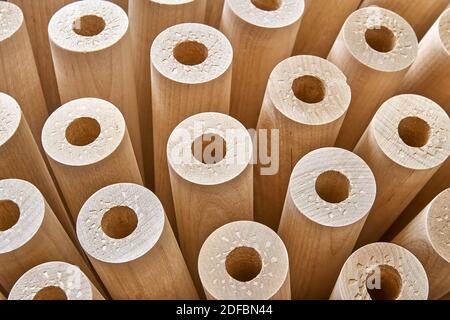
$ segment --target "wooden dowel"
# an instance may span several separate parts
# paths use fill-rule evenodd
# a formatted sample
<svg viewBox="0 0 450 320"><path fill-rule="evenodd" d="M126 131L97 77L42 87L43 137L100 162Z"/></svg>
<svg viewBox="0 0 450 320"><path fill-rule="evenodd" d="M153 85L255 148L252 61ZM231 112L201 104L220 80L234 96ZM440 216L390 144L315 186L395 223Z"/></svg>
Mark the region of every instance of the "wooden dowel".
<svg viewBox="0 0 450 320"><path fill-rule="evenodd" d="M416 35L413 30L405 20L395 13L388 10L376 7L370 7L357 10L348 17L327 59L339 67L345 74L352 89L352 101L338 137L336 146L350 150L354 148L379 107L383 102L394 94L406 72L416 57L418 47Z"/></svg>
<svg viewBox="0 0 450 320"><path fill-rule="evenodd" d="M198 255L204 242L211 233L218 228L230 222L242 220L253 220L253 167L251 163L253 149L251 137L245 127L236 120L224 114L216 113L202 113L193 116L180 123L172 133L168 141L167 154L169 165L170 179L173 195L180 246L192 276L199 292L202 292L202 287L198 274Z"/></svg>
<svg viewBox="0 0 450 320"><path fill-rule="evenodd" d="M424 97L416 95L400 95L387 100L380 108L355 149L355 153L366 161L374 173L377 184L377 195L376 200L362 231L358 243L358 247L378 240L387 230L449 156L450 152L450 123L449 118L445 111L432 101Z"/></svg>
<svg viewBox="0 0 450 320"><path fill-rule="evenodd" d="M51 261L65 261L79 266L89 276L92 281L96 281L94 275L64 230L51 209L38 189L27 181L15 179L5 179L0 181L0 285L9 291L22 274L38 264Z"/></svg>
<svg viewBox="0 0 450 320"><path fill-rule="evenodd" d="M428 282L426 272L418 259L409 251L397 245L389 243L373 243L359 249L350 256L345 263L341 271L330 299L333 300L426 300L428 296Z"/></svg>
<svg viewBox="0 0 450 320"><path fill-rule="evenodd" d="M409 225L394 238L392 242L397 244L407 249L415 255L420 261L424 267L427 273L429 282L429 299L436 300L444 296L450 289L450 189L446 189L433 200Z"/></svg>
<svg viewBox="0 0 450 320"><path fill-rule="evenodd" d="M344 263L352 252L357 239L375 199L376 189L375 179L370 169L364 161L350 151L336 148L322 148L309 153L298 162L293 171L289 185L278 234L286 245L288 251L292 283L292 298L301 300L320 299L328 299L341 269Z"/></svg>
<svg viewBox="0 0 450 320"><path fill-rule="evenodd" d="M434 0L430 1L416 0L364 0L361 5L361 7L365 7L373 5L382 7L393 11L405 18L415 31L419 40L423 38L423 37L442 12L449 4L449 0Z"/></svg>
<svg viewBox="0 0 450 320"><path fill-rule="evenodd" d="M271 156L275 158L275 153L279 155L277 168L276 163L265 164L266 159L259 159L255 168L255 220L267 225L277 231L292 169L300 158L312 150L322 147L330 147L334 145L351 98L351 90L346 81L346 77L335 65L319 57L307 56L296 56L287 59L277 65L271 74L266 91L257 128L260 135L259 139L267 139L272 151ZM268 139L272 139L276 129L280 141L275 141L276 145ZM272 136L264 136L270 132ZM260 140L257 144L262 145ZM280 150L275 152L276 148Z"/></svg>
<svg viewBox="0 0 450 320"><path fill-rule="evenodd" d="M200 277L208 300L291 300L290 284L288 253L283 242L276 233L266 226L255 222L245 221L239 221L230 223L219 228L210 235L201 248L198 265Z"/></svg>
<svg viewBox="0 0 450 320"><path fill-rule="evenodd" d="M78 266L66 263L66 262L53 261L41 264L34 267L29 270L24 274L20 278L14 285L8 297L9 300L104 300L104 298L94 285Z"/></svg>
<svg viewBox="0 0 450 320"><path fill-rule="evenodd" d="M69 102L59 108L48 118L42 133L43 146L74 221L76 221L79 210L87 199L95 192L101 188L114 183L127 182L143 184L123 116L117 108L109 102L95 98L84 98Z"/></svg>
<svg viewBox="0 0 450 320"><path fill-rule="evenodd" d="M224 6L220 29L232 43L234 51L233 74L230 114L248 128L256 128L258 118L263 100L265 90L270 73L277 64L291 55L304 8L304 0L267 1L257 0L226 0Z"/></svg>
<svg viewBox="0 0 450 320"><path fill-rule="evenodd" d="M171 0L160 0L156 1L142 0L132 0L129 5L130 32L132 39L132 51L135 68L137 98L138 102L143 150L145 165L145 180L147 185L152 187L154 184L154 165L152 119L151 73L150 63L150 53L151 46L156 36L166 29L177 24L187 22L203 22L205 9L205 0L189 0L174 2Z"/></svg>
<svg viewBox="0 0 450 320"><path fill-rule="evenodd" d="M296 55L312 55L326 58L331 49L342 26L349 15L359 7L361 0L305 0L305 10L297 37L293 52Z"/></svg>
<svg viewBox="0 0 450 320"><path fill-rule="evenodd" d="M112 185L99 190L87 200L80 212L77 222L77 233L81 244L90 257L92 263L113 299L197 299L197 293L171 228L165 216L164 210L158 198L149 190L139 185L125 183Z"/></svg>
<svg viewBox="0 0 450 320"><path fill-rule="evenodd" d="M128 12L128 10L129 0L108 0L118 5L126 12ZM133 2L133 1L134 0L130 1Z"/></svg>
<svg viewBox="0 0 450 320"><path fill-rule="evenodd" d="M162 32L155 40L152 45L151 54L152 69L151 74L152 80L152 101L155 165L155 191L162 203L173 229L176 230L175 218L167 159L167 141L174 128L182 121L192 115L202 112L219 112L229 114L231 83L231 68L233 53L231 45L224 35L215 29L206 25L191 23L186 23L171 27Z"/></svg>
<svg viewBox="0 0 450 320"><path fill-rule="evenodd" d="M207 0L205 18L205 23L213 27L218 28L220 27L220 23L222 15L224 4L224 0Z"/></svg>
<svg viewBox="0 0 450 320"><path fill-rule="evenodd" d="M131 49L131 39L128 30L128 18L125 12L119 7L107 1L92 0L88 1L77 1L64 7L54 14L49 24L49 34L52 54L61 100L63 104L78 98L91 97L107 100L119 108L125 117L133 147L141 172L144 172L137 101L133 65L133 59L130 53Z"/></svg>
<svg viewBox="0 0 450 320"><path fill-rule="evenodd" d="M14 4L0 1L1 21L2 26L0 33L0 79L0 91L9 95L18 101L27 120L34 138L40 149L41 131L47 117L48 113L38 73L23 14L20 8Z"/></svg>

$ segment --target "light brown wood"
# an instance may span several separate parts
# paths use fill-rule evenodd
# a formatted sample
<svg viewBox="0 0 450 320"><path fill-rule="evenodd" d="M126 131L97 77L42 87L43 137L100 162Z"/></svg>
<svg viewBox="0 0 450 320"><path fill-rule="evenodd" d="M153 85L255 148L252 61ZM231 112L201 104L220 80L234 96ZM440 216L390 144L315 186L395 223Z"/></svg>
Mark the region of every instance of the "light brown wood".
<svg viewBox="0 0 450 320"><path fill-rule="evenodd" d="M180 246L198 291L202 293L202 286L198 274L198 257L202 244L214 230L230 222L242 220L253 220L253 167L251 163L253 153L252 140L247 130L236 120L224 114L216 113L201 113L188 118L180 123L174 130L168 140L167 153L172 191Z"/></svg>
<svg viewBox="0 0 450 320"><path fill-rule="evenodd" d="M348 78L348 82L352 89L352 101L336 142L336 146L350 150L354 148L379 107L382 103L396 92L406 72L417 56L418 45L416 36L413 30L403 18L391 11L376 7L370 7L357 10L348 17L327 59L339 67Z"/></svg>
<svg viewBox="0 0 450 320"><path fill-rule="evenodd" d="M151 73L150 63L150 52L151 46L156 36L166 29L176 24L188 22L203 22L205 10L205 0L160 0L156 1L148 0L134 0L130 2L129 12L130 24L130 31L132 39L132 51L135 68L137 98L138 100L141 134L143 145L143 151L145 166L145 179L147 185L153 187L154 181L154 165L152 119Z"/></svg>
<svg viewBox="0 0 450 320"><path fill-rule="evenodd" d="M439 300L450 300L450 292L448 293L443 297Z"/></svg>
<svg viewBox="0 0 450 320"><path fill-rule="evenodd" d="M54 261L45 263L35 266L22 275L14 285L8 298L10 300L104 300L104 298L94 285L78 266L58 261Z"/></svg>
<svg viewBox="0 0 450 320"><path fill-rule="evenodd" d="M450 193L450 189L446 189L435 198L409 225L394 238L392 242L397 244L407 249L417 257L424 267L427 273L429 282L429 299L436 300L444 296L450 289Z"/></svg>
<svg viewBox="0 0 450 320"><path fill-rule="evenodd" d="M382 7L394 11L406 19L416 32L418 39L422 39L422 38L433 24L445 8L450 4L449 0L394 0L396 1L388 0L364 0L360 7L364 7L373 5Z"/></svg>
<svg viewBox="0 0 450 320"><path fill-rule="evenodd" d="M330 147L334 145L351 99L351 90L346 81L346 77L335 65L319 57L307 56L297 56L286 59L278 65L271 74L266 91L257 128L260 140L265 139L270 146L273 162L269 164L263 163L267 160L261 157L263 142L257 141L260 147L258 163L255 167L255 220L268 226L277 231L291 173L298 160L312 150L322 147ZM276 133L279 137L274 140Z"/></svg>
<svg viewBox="0 0 450 320"><path fill-rule="evenodd" d="M103 99L112 103L120 109L126 120L134 150L142 174L143 172L143 160L138 111L133 65L133 58L131 54L131 38L128 29L128 18L126 14L121 8L106 1L92 0L88 1L77 1L62 8L53 16L49 24L49 34L52 54L61 100L63 104L75 99L87 97L93 97Z"/></svg>
<svg viewBox="0 0 450 320"><path fill-rule="evenodd" d="M355 153L366 161L374 173L377 184L377 195L375 203L361 233L358 243L358 247L371 242L377 241L387 230L401 213L444 162L450 154L450 123L449 118L445 111L432 101L424 97L416 95L400 95L387 100L380 108L355 149Z"/></svg>
<svg viewBox="0 0 450 320"><path fill-rule="evenodd" d="M245 221L239 221L230 223L217 229L210 235L201 248L198 267L201 280L208 300L291 300L290 284L288 253L283 242L276 233L266 226L255 222Z"/></svg>
<svg viewBox="0 0 450 320"><path fill-rule="evenodd" d="M326 58L332 47L340 31L342 26L349 15L359 7L361 0L305 0L305 10L297 37L293 52L296 55L312 55Z"/></svg>
<svg viewBox="0 0 450 320"><path fill-rule="evenodd" d="M28 122L32 133L40 148L40 134L48 113L39 77L23 14L19 7L14 4L7 2L0 2L0 8L1 12L0 19L1 28L0 29L0 79L0 91L11 96L19 102L23 113Z"/></svg>
<svg viewBox="0 0 450 320"><path fill-rule="evenodd" d="M15 179L5 179L0 181L0 285L9 292L20 276L33 267L44 262L55 261L65 261L79 266L90 279L95 282L94 274L89 268L64 230L51 209L38 189L27 181Z"/></svg>
<svg viewBox="0 0 450 320"><path fill-rule="evenodd" d="M128 12L128 10L129 0L108 0L118 5L126 12ZM134 2L136 0L133 0L130 2Z"/></svg>
<svg viewBox="0 0 450 320"><path fill-rule="evenodd" d="M151 191L139 185L125 183L111 185L98 191L87 200L80 212L77 222L77 233L81 244L89 256L92 263L113 299L197 299L197 293L175 238L160 201Z"/></svg>
<svg viewBox="0 0 450 320"><path fill-rule="evenodd" d="M118 109L109 102L95 98L84 98L71 101L58 108L48 119L44 127L42 135L43 145L51 166L65 199L74 222L82 205L92 194L101 188L114 183L127 182L143 184L133 151L124 118Z"/></svg>
<svg viewBox="0 0 450 320"><path fill-rule="evenodd" d="M205 23L213 27L218 28L220 27L220 23L222 15L224 4L224 0L207 0L206 10L205 17Z"/></svg>
<svg viewBox="0 0 450 320"><path fill-rule="evenodd" d="M227 37L233 45L234 53L230 115L237 119L248 128L256 128L258 118L263 100L265 88L271 72L277 64L291 55L304 8L304 0L259 1L225 0L220 29Z"/></svg>
<svg viewBox="0 0 450 320"><path fill-rule="evenodd" d="M151 51L152 102L155 163L155 191L162 203L173 229L176 230L175 218L167 159L167 141L174 128L182 121L192 115L202 112L219 112L228 114L229 110L231 83L231 67L233 52L231 45L224 35L214 28L202 24L186 23L171 27L162 32L153 43Z"/></svg>
<svg viewBox="0 0 450 320"><path fill-rule="evenodd" d="M342 269L331 296L330 300L426 300L428 296L428 282L426 272L418 259L409 251L397 245L389 243L373 243L359 249L350 256L345 263Z"/></svg>
<svg viewBox="0 0 450 320"><path fill-rule="evenodd" d="M2 293L0 291L0 302L2 300L6 300L6 299Z"/></svg>

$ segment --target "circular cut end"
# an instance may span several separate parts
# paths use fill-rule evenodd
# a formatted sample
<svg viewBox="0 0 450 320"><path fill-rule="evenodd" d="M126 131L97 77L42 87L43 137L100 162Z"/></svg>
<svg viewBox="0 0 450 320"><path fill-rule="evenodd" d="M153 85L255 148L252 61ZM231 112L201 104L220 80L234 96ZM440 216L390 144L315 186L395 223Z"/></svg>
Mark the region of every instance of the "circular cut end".
<svg viewBox="0 0 450 320"><path fill-rule="evenodd" d="M39 229L44 218L45 210L45 201L39 190L33 185L26 181L15 179L0 180L0 254L8 253L19 248L28 242L36 233Z"/></svg>
<svg viewBox="0 0 450 320"><path fill-rule="evenodd" d="M440 38L443 45L446 50L447 54L450 55L450 7L444 11L444 12L439 19L438 25Z"/></svg>
<svg viewBox="0 0 450 320"><path fill-rule="evenodd" d="M385 102L378 110L373 119L370 128L373 132L379 146L383 151L391 160L404 167L417 170L425 170L434 168L440 165L446 160L450 153L450 140L448 139L450 132L450 122L447 114L441 107L431 100L421 96L410 94L406 94L393 97Z"/></svg>
<svg viewBox="0 0 450 320"><path fill-rule="evenodd" d="M155 39L151 48L151 59L153 67L164 76L174 81L182 83L193 84L208 82L217 78L230 69L233 57L233 50L229 41L221 32L214 28L202 24L192 23L186 23L173 26L160 33Z"/></svg>
<svg viewBox="0 0 450 320"><path fill-rule="evenodd" d="M3 0L0 4L0 42L4 40L9 38L17 32L22 25L24 21L24 17L21 9L16 5L12 3L8 2L3 2Z"/></svg>
<svg viewBox="0 0 450 320"><path fill-rule="evenodd" d="M112 46L123 38L128 29L128 18L126 13L118 6L108 1L92 0L88 1L77 1L67 5L62 8L54 14L49 23L48 31L50 39L53 43L66 50L78 52L92 52L102 50Z"/></svg>
<svg viewBox="0 0 450 320"><path fill-rule="evenodd" d="M9 296L9 300L93 300L93 288L90 282L84 273L77 266L62 262L49 262L37 266L26 272L14 285Z"/></svg>
<svg viewBox="0 0 450 320"><path fill-rule="evenodd" d="M71 166L83 166L92 164L103 160L116 150L124 138L126 129L125 121L120 111L112 104L104 100L93 98L84 98L71 101L58 108L47 120L43 128L42 135L42 141L45 152L54 160L60 163Z"/></svg>
<svg viewBox="0 0 450 320"><path fill-rule="evenodd" d="M343 27L343 38L347 48L356 59L363 64L373 69L384 72L393 72L407 69L414 61L417 55L418 47L418 42L416 34L408 22L399 15L389 10L375 6L362 8L352 13L347 19Z"/></svg>
<svg viewBox="0 0 450 320"><path fill-rule="evenodd" d="M450 263L450 188L448 188L439 194L425 210L428 210L427 217L427 228L429 237L435 251L445 260Z"/></svg>
<svg viewBox="0 0 450 320"><path fill-rule="evenodd" d="M319 57L303 55L288 58L278 64L272 72L268 84L268 91L270 99L279 112L288 118L296 122L309 125L323 125L337 120L344 116L349 106L351 99L351 90L347 82L345 75L332 63Z"/></svg>
<svg viewBox="0 0 450 320"><path fill-rule="evenodd" d="M174 130L169 138L167 146L167 155L169 164L174 171L182 178L195 184L206 185L217 185L225 182L230 181L242 173L250 164L253 151L252 141L250 135L244 126L240 122L225 114L208 112L209 113L201 113L190 117L180 123Z"/></svg>
<svg viewBox="0 0 450 320"><path fill-rule="evenodd" d="M289 185L289 195L299 212L318 224L333 227L339 227L354 224L367 216L375 200L376 188L375 179L371 170L363 160L353 153L343 149L335 148L322 148L309 153L298 162L292 173Z"/></svg>
<svg viewBox="0 0 450 320"><path fill-rule="evenodd" d="M240 221L227 224L213 232L204 243L200 251L198 265L200 278L206 293L218 300L227 300L231 299L242 300L266 300L272 298L282 287L288 278L289 265L287 251L284 244L277 234L267 227L259 223L247 221Z"/></svg>
<svg viewBox="0 0 450 320"><path fill-rule="evenodd" d="M10 96L6 94L0 92L0 146L6 143L14 134L18 128L21 120L22 114L21 110L17 101Z"/></svg>
<svg viewBox="0 0 450 320"><path fill-rule="evenodd" d="M417 258L407 250L397 245L390 243L374 243L363 247L354 252L346 261L341 271L335 290L339 290L341 297L346 300L426 300L428 296L428 279L425 270Z"/></svg>
<svg viewBox="0 0 450 320"><path fill-rule="evenodd" d="M135 184L123 183L109 186L98 191L88 199L81 209L77 221L77 233L81 246L89 255L98 260L109 263L123 263L135 260L149 252L158 241L164 228L165 216L161 202L150 190Z"/></svg>

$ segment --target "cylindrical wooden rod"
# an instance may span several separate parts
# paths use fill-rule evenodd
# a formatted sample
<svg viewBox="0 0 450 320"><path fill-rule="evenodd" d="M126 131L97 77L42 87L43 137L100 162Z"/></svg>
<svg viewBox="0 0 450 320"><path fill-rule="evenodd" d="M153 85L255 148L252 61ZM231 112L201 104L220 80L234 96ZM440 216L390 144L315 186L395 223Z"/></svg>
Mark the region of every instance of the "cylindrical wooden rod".
<svg viewBox="0 0 450 320"><path fill-rule="evenodd" d="M48 113L39 77L22 11L19 7L12 3L0 1L0 8L1 15L0 42L0 92L10 95L19 102L24 115L27 120L34 138L40 147L40 133L47 117Z"/></svg>
<svg viewBox="0 0 450 320"><path fill-rule="evenodd" d="M350 150L354 148L380 105L388 98L394 94L406 72L416 57L418 46L416 35L411 27L402 17L391 11L376 7L370 7L357 10L348 17L328 57L330 61L336 64L345 74L352 89L352 101L338 137L336 146Z"/></svg>
<svg viewBox="0 0 450 320"><path fill-rule="evenodd" d="M224 35L214 28L201 24L187 23L170 27L157 36L152 46L151 53L152 101L155 165L155 192L163 203L165 210L173 229L176 229L175 218L167 159L167 141L174 128L189 116L202 112L219 112L229 114L231 83L231 67L233 56L233 50L229 42Z"/></svg>
<svg viewBox="0 0 450 320"><path fill-rule="evenodd" d="M360 7L365 7L373 5L382 7L393 11L405 18L415 31L419 40L422 38L433 24L442 12L449 4L449 0L434 0L430 1L426 0L394 0L396 1L388 0L364 0Z"/></svg>
<svg viewBox="0 0 450 320"><path fill-rule="evenodd" d="M304 8L304 0L267 1L255 0L226 0L221 21L220 29L230 40L234 48L233 75L230 114L248 128L256 128L265 90L270 73L277 64L291 55Z"/></svg>
<svg viewBox="0 0 450 320"><path fill-rule="evenodd" d="M364 161L350 151L336 148L323 148L311 152L301 159L295 167L291 177L278 233L286 245L289 255L292 284L292 299L328 299L344 262L352 252L357 239L375 199L376 189L375 179L370 169Z"/></svg>
<svg viewBox="0 0 450 320"><path fill-rule="evenodd" d="M200 278L208 300L290 300L291 296L290 285L288 253L283 242L275 232L266 226L255 222L245 221L239 221L230 223L219 228L210 235L201 248L198 266Z"/></svg>
<svg viewBox="0 0 450 320"><path fill-rule="evenodd" d="M42 134L43 146L74 221L76 221L79 210L87 199L95 192L101 188L114 183L127 182L142 184L142 180L131 144L124 118L118 109L109 102L94 98L84 98L69 102L59 108L50 116L45 124Z"/></svg>
<svg viewBox="0 0 450 320"><path fill-rule="evenodd" d="M167 0L134 0L129 3L129 10L130 30L133 46L132 51L135 68L136 86L137 95L139 110L141 133L143 144L143 152L145 164L145 176L146 184L150 186L154 185L154 165L152 121L151 73L150 63L150 53L151 46L156 36L166 29L176 24L188 22L203 22L205 10L205 0L183 0L179 1Z"/></svg>
<svg viewBox="0 0 450 320"><path fill-rule="evenodd" d="M89 276L92 281L96 281L93 274L62 227L51 209L38 189L27 181L15 179L0 180L0 283L2 287L9 291L22 274L38 264L50 261L65 261L79 266Z"/></svg>
<svg viewBox="0 0 450 320"><path fill-rule="evenodd" d="M90 257L92 263L113 299L197 299L197 293L171 228L165 216L164 210L158 198L149 190L139 185L131 184L116 184L104 188L98 191L87 200L80 212L77 222L77 233L81 244Z"/></svg>
<svg viewBox="0 0 450 320"><path fill-rule="evenodd" d="M348 258L343 267L330 298L332 300L426 300L428 296L428 281L426 273L419 260L409 251L397 245L389 243L373 243L359 249Z"/></svg>
<svg viewBox="0 0 450 320"><path fill-rule="evenodd" d="M128 18L125 12L118 6L106 1L92 0L88 1L77 1L62 8L51 19L48 27L52 54L62 104L75 99L90 97L103 99L112 103L120 109L126 120L137 161L143 174L143 161L137 101L133 65L133 59L131 55L131 39L128 30Z"/></svg>
<svg viewBox="0 0 450 320"><path fill-rule="evenodd" d="M8 298L10 300L104 300L101 294L94 285L78 266L58 261L54 261L38 265L32 268L22 275L12 288Z"/></svg>
<svg viewBox="0 0 450 320"><path fill-rule="evenodd" d="M236 120L224 114L216 113L200 113L189 118L180 123L172 133L168 141L167 154L180 246L197 288L201 293L202 287L198 274L198 255L204 242L213 231L229 222L243 220L253 220L253 167L251 163L253 149L251 137L245 127Z"/></svg>
<svg viewBox="0 0 450 320"><path fill-rule="evenodd" d="M326 58L332 47L334 42L340 31L342 26L349 15L359 7L361 0L305 0L305 10L297 37L293 52L296 55L312 55Z"/></svg>
<svg viewBox="0 0 450 320"><path fill-rule="evenodd" d="M435 300L440 298L450 291L450 205L450 189L446 189L433 200L407 227L394 238L392 242L397 244L411 251L420 261L424 267L427 273L429 282L429 298Z"/></svg>
<svg viewBox="0 0 450 320"><path fill-rule="evenodd" d="M377 185L377 195L376 200L362 231L358 242L358 246L377 241L387 230L448 157L450 153L450 120L445 111L432 101L424 97L416 95L400 95L387 100L380 108L355 149L355 153L366 161L374 173Z"/></svg>
<svg viewBox="0 0 450 320"><path fill-rule="evenodd" d="M222 15L224 4L224 0L207 0L205 18L205 23L213 27L218 28L220 27L220 23Z"/></svg>
<svg viewBox="0 0 450 320"><path fill-rule="evenodd" d="M335 65L319 57L307 56L297 56L286 59L278 65L271 74L266 91L257 128L259 136L258 146L271 145L271 158L270 164L261 154L261 148L255 171L255 220L269 226L276 231L278 227L292 169L300 158L312 150L322 147L330 147L334 145L351 98L351 90L346 81L346 77ZM262 138L268 142L262 144Z"/></svg>

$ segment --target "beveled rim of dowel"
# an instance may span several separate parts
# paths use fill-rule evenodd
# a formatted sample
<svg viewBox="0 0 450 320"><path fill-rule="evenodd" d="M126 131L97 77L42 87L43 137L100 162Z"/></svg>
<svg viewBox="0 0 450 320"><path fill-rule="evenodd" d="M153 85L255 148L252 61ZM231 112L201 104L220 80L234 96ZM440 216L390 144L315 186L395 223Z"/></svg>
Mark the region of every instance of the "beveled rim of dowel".
<svg viewBox="0 0 450 320"><path fill-rule="evenodd" d="M439 19L439 34L441 42L445 49L448 55L450 55L450 8L449 6L444 12Z"/></svg>
<svg viewBox="0 0 450 320"><path fill-rule="evenodd" d="M282 0L278 9L270 11L261 9L254 5L251 0L226 0L226 3L233 12L237 16L248 23L263 28L281 28L286 27L295 23L302 17L305 7L304 0Z"/></svg>
<svg viewBox="0 0 450 320"><path fill-rule="evenodd" d="M389 10L375 6L362 8L352 13L347 19L342 29L344 42L350 53L361 63L373 69L384 72L393 72L403 70L407 68L413 63L417 56L418 48L418 42L417 37L414 31L407 21L399 15ZM380 52L372 48L367 42L365 38L366 31L369 29L380 29L384 27L388 29L395 35L395 44L392 50L388 52Z"/></svg>
<svg viewBox="0 0 450 320"><path fill-rule="evenodd" d="M425 209L427 212L427 233L430 239L430 242L437 253L450 264L450 188L448 188L440 193Z"/></svg>
<svg viewBox="0 0 450 320"><path fill-rule="evenodd" d="M376 185L375 178L371 170L365 162L357 155L349 151L338 148L322 148L310 152L299 161L294 168L289 183L289 192L293 202L299 211L309 219L318 224L330 227L340 227L354 224L367 216L375 200L376 192ZM342 188L346 188L347 195L341 202L333 203L323 199L320 195L316 188L319 177L329 174L336 175L345 180L337 182L333 180L327 188L338 188L340 194Z"/></svg>
<svg viewBox="0 0 450 320"><path fill-rule="evenodd" d="M32 184L26 181L17 179L5 179L0 181L0 202L7 203L15 206L18 211L18 219L13 225L11 222L11 227L6 230L0 232L0 254L4 254L15 250L26 244L37 232L41 226L44 218L46 207L44 198L40 191Z"/></svg>
<svg viewBox="0 0 450 320"><path fill-rule="evenodd" d="M116 150L125 137L126 127L125 121L121 112L114 105L107 101L95 98L83 98L68 102L52 113L44 125L42 132L42 141L43 147L47 155L57 162L71 166L86 166L100 161L106 158ZM85 118L94 119L100 127L100 131L98 137L92 142L83 146L71 144L67 139L66 134L67 129L76 119Z"/></svg>
<svg viewBox="0 0 450 320"><path fill-rule="evenodd" d="M275 107L286 117L296 122L309 125L322 125L327 124L336 120L343 116L348 109L351 99L351 89L347 82L346 77L340 69L332 63L319 57L307 55L300 55L291 57L281 62L275 67L270 76L268 84L268 93ZM322 83L324 93L324 97L322 101L315 103L304 102L298 98L293 90L293 84L295 80L302 77L313 77Z"/></svg>
<svg viewBox="0 0 450 320"><path fill-rule="evenodd" d="M18 128L22 117L22 113L19 105L15 99L8 95L0 92L0 146L4 145L14 135Z"/></svg>
<svg viewBox="0 0 450 320"><path fill-rule="evenodd" d="M50 39L53 43L62 48L69 51L80 52L92 52L99 51L112 46L122 39L127 32L129 23L127 15L120 6L108 1L92 0L88 1L77 1L63 7L54 14L49 23L48 30ZM90 36L84 36L76 33L73 29L73 25L76 20L83 16L94 16L102 18L105 24L104 29L98 34Z"/></svg>
<svg viewBox="0 0 450 320"><path fill-rule="evenodd" d="M191 84L196 84L208 82L219 77L231 68L233 57L233 49L230 42L221 32L214 28L203 24L193 23L183 23L170 27L159 34L155 39L151 47L151 62L154 68L165 77L176 82ZM175 47L184 42L190 42L199 43L207 48L207 56L202 63L192 65L188 65L181 63L175 58L174 53Z"/></svg>
<svg viewBox="0 0 450 320"><path fill-rule="evenodd" d="M253 152L253 147L251 137L246 128L237 120L225 114L212 112L200 113L190 117L181 122L172 132L168 140L167 147L167 156L170 167L182 178L195 184L204 185L218 185L232 180L241 174L250 164ZM192 146L195 141L204 135L216 135L223 139L226 148L226 152L222 160L216 163L206 164L198 160L194 155L192 150Z"/></svg>
<svg viewBox="0 0 450 320"><path fill-rule="evenodd" d="M204 243L200 251L198 263L199 276L205 291L218 300L266 300L272 298L282 287L287 280L289 272L289 263L287 250L282 240L273 230L262 224L250 221L239 221L224 225L213 232ZM243 247L254 249L258 253L261 260L261 271L251 280L246 282L238 281L228 273L226 265L227 256L235 249Z"/></svg>
<svg viewBox="0 0 450 320"><path fill-rule="evenodd" d="M55 261L38 265L29 270L19 278L13 287L8 298L10 300L33 300L38 292L43 289L50 287L56 287L62 290L68 300L93 300L93 289L91 283L85 274L81 271L79 267L68 263Z"/></svg>
<svg viewBox="0 0 450 320"><path fill-rule="evenodd" d="M76 229L78 238L82 247L89 255L98 260L108 263L123 263L135 260L144 255L151 250L158 241L164 229L165 217L164 210L160 201L153 192L140 185L128 183L121 183L105 187L93 194L85 203L81 209L77 220ZM102 230L102 220L105 214L111 209L116 207L127 207L135 212L137 219L137 223L136 227L132 233L125 237L120 239L111 238Z"/></svg>
<svg viewBox="0 0 450 320"><path fill-rule="evenodd" d="M8 2L0 1L0 42L4 40L9 38L17 32L24 22L24 18L22 10L16 5L12 3Z"/></svg>
<svg viewBox="0 0 450 320"><path fill-rule="evenodd" d="M376 113L370 126L378 145L386 155L393 161L401 166L412 169L419 170L425 170L433 168L440 165L446 160L450 153L450 122L447 113L437 104L431 100L422 96L411 94L405 94L392 97L383 104ZM420 147L411 146L405 143L401 136L399 127L403 120L409 118L417 118L426 123L429 127L427 143Z"/></svg>
<svg viewBox="0 0 450 320"><path fill-rule="evenodd" d="M413 254L403 247L390 243L374 243L365 246L354 252L346 261L341 271L339 278L340 290L343 294L344 299L361 300L372 300L368 292L366 285L367 276L378 266L386 266L391 267L397 271L401 279L401 288L398 296L396 300L426 300L428 297L428 278L425 270L419 260Z"/></svg>

